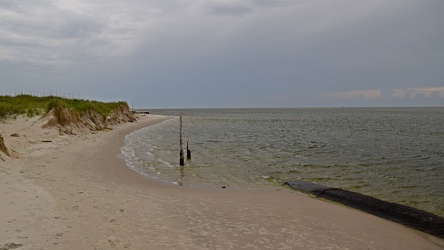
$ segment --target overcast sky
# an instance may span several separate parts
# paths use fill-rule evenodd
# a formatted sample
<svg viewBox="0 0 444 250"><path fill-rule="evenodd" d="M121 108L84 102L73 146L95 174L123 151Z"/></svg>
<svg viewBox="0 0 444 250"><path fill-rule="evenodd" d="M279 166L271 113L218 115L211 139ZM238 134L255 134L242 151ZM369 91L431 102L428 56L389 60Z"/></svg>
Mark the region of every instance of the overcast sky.
<svg viewBox="0 0 444 250"><path fill-rule="evenodd" d="M53 94L108 101L123 100L137 108L248 107L391 106L444 106L444 0L376 0L368 1L346 0L74 0L0 0L0 94L20 93Z"/></svg>

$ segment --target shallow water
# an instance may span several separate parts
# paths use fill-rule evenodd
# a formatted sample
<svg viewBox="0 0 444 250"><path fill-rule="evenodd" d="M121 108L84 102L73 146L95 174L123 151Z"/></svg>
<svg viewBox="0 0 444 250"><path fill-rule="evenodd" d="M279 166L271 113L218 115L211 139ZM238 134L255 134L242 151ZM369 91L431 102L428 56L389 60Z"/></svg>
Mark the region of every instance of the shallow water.
<svg viewBox="0 0 444 250"><path fill-rule="evenodd" d="M149 110L154 114L170 115L171 119L159 124L136 131L127 136L122 151L129 166L139 172L149 177L188 186L223 187L250 189L272 189L284 181L297 179L345 189L369 195L386 200L419 208L439 215L444 216L444 108L313 108L311 109L202 109L180 110ZM179 167L178 112L184 112L184 141L189 140L193 158L187 162L184 168Z"/></svg>

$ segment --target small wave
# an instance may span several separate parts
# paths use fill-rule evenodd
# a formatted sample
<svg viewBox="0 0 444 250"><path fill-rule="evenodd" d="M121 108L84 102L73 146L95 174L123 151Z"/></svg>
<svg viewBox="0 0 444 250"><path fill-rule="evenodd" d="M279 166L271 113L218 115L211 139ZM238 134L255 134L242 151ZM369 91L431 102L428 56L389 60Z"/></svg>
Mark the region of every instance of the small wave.
<svg viewBox="0 0 444 250"><path fill-rule="evenodd" d="M176 167L174 166L168 162L164 160L159 158L158 160L159 162L164 164L171 168L172 168Z"/></svg>

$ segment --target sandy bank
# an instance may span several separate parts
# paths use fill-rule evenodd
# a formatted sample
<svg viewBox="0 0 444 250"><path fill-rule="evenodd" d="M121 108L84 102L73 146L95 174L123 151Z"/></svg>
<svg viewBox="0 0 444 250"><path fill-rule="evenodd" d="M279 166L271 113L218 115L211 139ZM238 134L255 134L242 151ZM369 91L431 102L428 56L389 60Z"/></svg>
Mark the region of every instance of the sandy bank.
<svg viewBox="0 0 444 250"><path fill-rule="evenodd" d="M5 143L12 152L13 158L4 156L0 160L0 210L2 215L0 221L0 248L35 249L326 249L443 249L443 240L352 209L314 199L300 193L285 189L265 192L242 191L225 189L207 190L188 188L171 185L148 179L127 168L122 160L117 157L125 135L136 129L160 122L162 117L148 116L136 122L115 126L114 130L73 136L60 136L50 130L40 130L37 118L20 120L0 124L0 131L5 139ZM20 137L9 137L16 132Z"/></svg>

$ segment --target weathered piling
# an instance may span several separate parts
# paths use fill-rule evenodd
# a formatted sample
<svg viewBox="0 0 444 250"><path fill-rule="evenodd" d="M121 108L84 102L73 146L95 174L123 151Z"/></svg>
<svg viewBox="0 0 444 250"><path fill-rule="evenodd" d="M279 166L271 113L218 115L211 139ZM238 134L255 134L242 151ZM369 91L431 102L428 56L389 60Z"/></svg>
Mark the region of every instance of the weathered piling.
<svg viewBox="0 0 444 250"><path fill-rule="evenodd" d="M187 159L190 160L191 160L191 152L189 148L189 144L187 140Z"/></svg>
<svg viewBox="0 0 444 250"><path fill-rule="evenodd" d="M179 136L180 152L180 161L179 159L180 166L184 166L184 161L183 144L183 139L182 120L182 113L179 113L179 131L180 135Z"/></svg>

